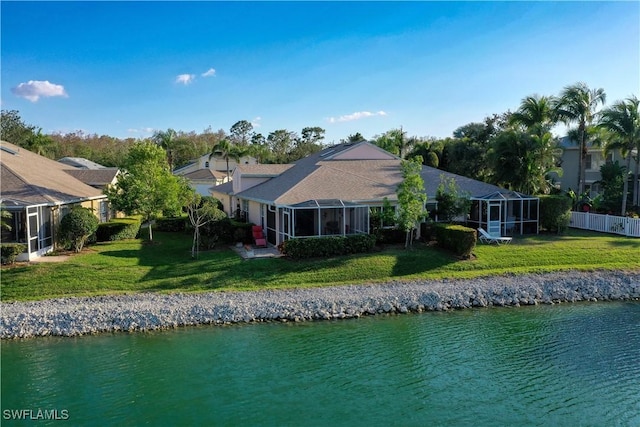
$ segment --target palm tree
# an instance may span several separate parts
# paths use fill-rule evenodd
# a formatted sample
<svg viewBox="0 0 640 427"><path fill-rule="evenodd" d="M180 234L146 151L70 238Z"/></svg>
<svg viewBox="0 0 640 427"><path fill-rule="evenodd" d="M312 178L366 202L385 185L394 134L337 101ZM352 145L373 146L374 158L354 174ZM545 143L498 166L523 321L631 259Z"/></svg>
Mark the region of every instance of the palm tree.
<svg viewBox="0 0 640 427"><path fill-rule="evenodd" d="M218 141L212 148L212 150L209 156L209 160L213 157L218 157L222 158L226 160L227 183L230 179L229 166L229 159L232 153L231 153L233 145L228 139L225 138Z"/></svg>
<svg viewBox="0 0 640 427"><path fill-rule="evenodd" d="M599 104L604 104L606 101L606 94L602 88L596 89L591 89L584 83L580 82L566 87L562 91L559 98L553 103L554 108L554 112L558 120L567 124L574 123L578 123L578 141L580 149L580 159L578 171L578 194L584 193L585 174L587 154L587 128L590 127L596 114L596 110Z"/></svg>
<svg viewBox="0 0 640 427"><path fill-rule="evenodd" d="M549 132L556 121L553 106L555 99L552 97L533 95L522 99L521 104L518 110L510 115L508 120L511 125L521 126L530 133L542 137L545 133Z"/></svg>
<svg viewBox="0 0 640 427"><path fill-rule="evenodd" d="M175 130L170 128L165 131L155 131L151 139L158 145L166 150L167 156L167 160L169 167L170 171L173 171L173 151L177 134Z"/></svg>
<svg viewBox="0 0 640 427"><path fill-rule="evenodd" d="M625 215L628 190L628 182L627 175L630 170L633 149L640 150L640 111L639 113L640 102L637 97L633 96L625 100L617 102L610 107L602 111L600 121L598 126L608 131L608 140L605 149L605 153L615 149L619 149L622 155L626 160L626 164L623 191L621 214ZM634 186L637 185L638 175L634 176ZM634 199L634 204L638 201ZM634 191L634 196L637 192L638 191Z"/></svg>

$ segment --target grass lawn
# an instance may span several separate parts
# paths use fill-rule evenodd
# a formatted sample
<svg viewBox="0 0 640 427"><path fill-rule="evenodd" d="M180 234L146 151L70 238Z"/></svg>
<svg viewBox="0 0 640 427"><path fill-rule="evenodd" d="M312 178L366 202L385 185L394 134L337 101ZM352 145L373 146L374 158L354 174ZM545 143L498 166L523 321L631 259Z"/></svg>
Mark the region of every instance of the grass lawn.
<svg viewBox="0 0 640 427"><path fill-rule="evenodd" d="M225 248L201 253L198 260L190 258L191 235L155 232L153 244L141 239L97 244L61 263L45 263L3 268L0 275L2 301L33 300L57 297L99 295L119 293L156 292L229 291L340 285L424 278L467 278L508 273L544 272L573 269L585 270L602 269L640 270L640 240L570 229L565 235L538 235L514 238L513 244L500 246L479 244L474 251L474 260L459 260L447 252L419 243L410 250L391 248L373 253L323 259L296 261L282 258L242 260L234 251Z"/></svg>

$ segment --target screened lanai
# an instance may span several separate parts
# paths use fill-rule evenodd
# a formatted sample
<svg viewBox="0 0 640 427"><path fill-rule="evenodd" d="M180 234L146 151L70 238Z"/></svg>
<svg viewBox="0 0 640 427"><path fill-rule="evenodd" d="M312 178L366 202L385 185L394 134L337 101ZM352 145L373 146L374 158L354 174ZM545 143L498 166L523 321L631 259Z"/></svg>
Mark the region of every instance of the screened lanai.
<svg viewBox="0 0 640 427"><path fill-rule="evenodd" d="M279 242L292 238L315 237L320 236L358 234L362 233L369 234L369 206L335 199L327 200L312 200L288 206L278 207L279 227L280 237Z"/></svg>
<svg viewBox="0 0 640 427"><path fill-rule="evenodd" d="M538 233L539 215L539 198L508 190L500 190L484 196L471 198L472 205L470 215L467 223L474 228L482 227L490 234L504 236L519 234L529 234Z"/></svg>

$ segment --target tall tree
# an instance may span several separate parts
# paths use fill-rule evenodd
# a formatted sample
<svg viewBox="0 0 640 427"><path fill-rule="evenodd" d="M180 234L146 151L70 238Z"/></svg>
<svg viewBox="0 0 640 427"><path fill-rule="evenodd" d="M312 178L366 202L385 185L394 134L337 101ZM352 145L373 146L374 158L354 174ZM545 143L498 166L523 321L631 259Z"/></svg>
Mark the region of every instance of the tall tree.
<svg viewBox="0 0 640 427"><path fill-rule="evenodd" d="M297 138L296 133L284 129L280 129L270 133L267 138L267 143L271 150L275 163L287 163L289 160L289 154L293 147L293 143Z"/></svg>
<svg viewBox="0 0 640 427"><path fill-rule="evenodd" d="M25 124L19 114L18 110L1 110L0 115L0 139L23 147L29 136L33 134L35 130L35 126Z"/></svg>
<svg viewBox="0 0 640 427"><path fill-rule="evenodd" d="M251 140L251 144L249 148L248 154L256 158L258 163L267 163L271 160L272 154L267 142L266 138L260 133L253 133Z"/></svg>
<svg viewBox="0 0 640 427"><path fill-rule="evenodd" d="M47 155L49 150L53 147L54 143L50 136L42 133L42 129L39 128L36 132L32 132L27 138L23 145L23 147L35 153L43 156Z"/></svg>
<svg viewBox="0 0 640 427"><path fill-rule="evenodd" d="M161 131L159 130L155 131L151 138L153 141L165 150L167 162L170 170L173 170L173 143L175 139L176 135L176 131L170 128L165 131Z"/></svg>
<svg viewBox="0 0 640 427"><path fill-rule="evenodd" d="M554 112L558 119L566 124L577 123L577 128L580 156L580 160L578 170L578 194L584 193L586 163L588 151L587 143L588 129L592 124L596 115L598 106L606 103L606 94L602 88L596 89L591 89L584 83L580 82L564 88L559 97L553 104Z"/></svg>
<svg viewBox="0 0 640 427"><path fill-rule="evenodd" d="M205 225L212 221L221 219L226 217L226 214L219 209L218 208L216 199L211 197L202 197L200 194L193 192L187 206L187 211L190 222L193 227L194 231L192 246L192 258L197 258L199 253L200 245L200 229Z"/></svg>
<svg viewBox="0 0 640 427"><path fill-rule="evenodd" d="M637 97L633 96L625 100L614 103L611 107L604 109L601 113L600 120L598 126L607 130L607 142L605 148L605 153L615 149L619 149L626 162L621 210L621 214L625 216L627 203L628 185L628 179L627 175L631 169L632 150L637 150L640 156L640 102ZM634 196L633 203L637 206L637 189L634 188ZM638 184L637 167L634 179L634 187Z"/></svg>
<svg viewBox="0 0 640 427"><path fill-rule="evenodd" d="M521 102L519 109L509 117L509 124L519 126L529 133L536 135L541 136L549 132L555 123L555 116L553 108L554 98L545 96L532 95L524 98Z"/></svg>
<svg viewBox="0 0 640 427"><path fill-rule="evenodd" d="M247 146L251 138L251 133L253 129L253 125L249 121L245 120L240 120L230 127L230 136L231 142L237 145L242 146Z"/></svg>
<svg viewBox="0 0 640 427"><path fill-rule="evenodd" d="M124 162L124 171L118 176L116 185L107 188L105 192L114 208L123 212L128 215L140 214L148 225L149 235L149 240L153 240L152 225L152 220L165 213L175 213L187 204L187 198L192 191L183 178L175 176L170 171L166 161L166 151L154 143L140 142L131 147Z"/></svg>
<svg viewBox="0 0 640 427"><path fill-rule="evenodd" d="M548 174L554 172L560 176L562 175L562 170L555 166L562 153L549 131L541 136L516 130L508 130L502 132L493 139L491 148L488 155L489 162L492 171L491 180L496 184L510 189L528 194L548 193L552 187L548 179Z"/></svg>
<svg viewBox="0 0 640 427"><path fill-rule="evenodd" d="M405 248L408 248L413 243L413 233L420 223L427 215L427 211L425 206L427 198L423 180L421 176L422 164L422 160L419 156L410 160L403 160L401 163L402 182L398 186L396 191L398 200L398 213L397 222L399 227L406 233Z"/></svg>
<svg viewBox="0 0 640 427"><path fill-rule="evenodd" d="M226 161L226 165L227 181L230 181L229 159L232 155L233 145L228 139L223 139L214 144L214 145L209 156L209 159L216 157L224 159Z"/></svg>
<svg viewBox="0 0 640 427"><path fill-rule="evenodd" d="M344 140L341 142L352 143L356 143L366 141L366 138L359 132L354 133L356 134L351 134Z"/></svg>
<svg viewBox="0 0 640 427"><path fill-rule="evenodd" d="M289 161L294 161L319 151L322 149L322 141L324 137L325 130L320 127L306 127L302 129L301 137L296 139L293 147L290 153Z"/></svg>
<svg viewBox="0 0 640 427"><path fill-rule="evenodd" d="M373 142L378 146L401 158L405 157L417 142L417 137L407 138L402 128L394 129L388 131L382 135L375 138Z"/></svg>

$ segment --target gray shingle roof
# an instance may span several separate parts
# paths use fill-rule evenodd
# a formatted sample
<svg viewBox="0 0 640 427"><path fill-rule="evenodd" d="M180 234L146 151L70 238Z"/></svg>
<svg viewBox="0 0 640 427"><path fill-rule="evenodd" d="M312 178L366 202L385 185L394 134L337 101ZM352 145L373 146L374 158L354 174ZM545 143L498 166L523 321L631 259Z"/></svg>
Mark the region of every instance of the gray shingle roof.
<svg viewBox="0 0 640 427"><path fill-rule="evenodd" d="M201 169L182 175L185 178L191 180L220 180L225 179L227 175L225 172L215 171L208 169Z"/></svg>
<svg viewBox="0 0 640 427"><path fill-rule="evenodd" d="M327 149L298 161L279 175L236 195L240 197L261 202L291 205L315 199L336 199L355 202L380 201L386 197L390 200L396 200L396 189L402 180L400 164L401 160L389 154L388 159L364 160L353 159L347 160L339 160L339 153L351 149L353 145L341 144ZM442 175L455 179L462 192L467 192L472 196L482 196L500 189L496 186L429 167L423 166L421 174L425 183L425 188L428 198L433 200ZM221 192L227 188L218 188Z"/></svg>
<svg viewBox="0 0 640 427"><path fill-rule="evenodd" d="M75 178L90 186L102 189L114 181L118 173L118 168L103 168L101 169L67 169L66 172Z"/></svg>
<svg viewBox="0 0 640 427"><path fill-rule="evenodd" d="M68 173L69 166L44 157L7 142L1 141L0 162L1 175L0 192L2 201L8 205L59 204L88 199L104 197L101 190L90 186L75 178Z"/></svg>
<svg viewBox="0 0 640 427"><path fill-rule="evenodd" d="M77 157L63 157L57 161L73 167L80 169L103 169L106 167L95 162L89 160L85 158Z"/></svg>

